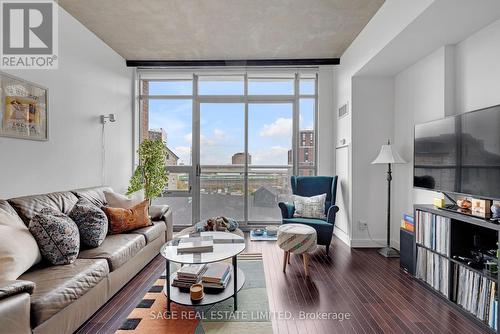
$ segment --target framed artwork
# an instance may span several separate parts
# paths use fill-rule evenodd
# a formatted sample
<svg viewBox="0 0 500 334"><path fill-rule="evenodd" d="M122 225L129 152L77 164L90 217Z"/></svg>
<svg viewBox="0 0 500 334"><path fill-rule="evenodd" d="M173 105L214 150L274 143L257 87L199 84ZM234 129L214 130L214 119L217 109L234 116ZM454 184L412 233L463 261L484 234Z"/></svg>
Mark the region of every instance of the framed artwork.
<svg viewBox="0 0 500 334"><path fill-rule="evenodd" d="M43 141L48 140L48 91L46 88L19 78L0 72L0 136Z"/></svg>

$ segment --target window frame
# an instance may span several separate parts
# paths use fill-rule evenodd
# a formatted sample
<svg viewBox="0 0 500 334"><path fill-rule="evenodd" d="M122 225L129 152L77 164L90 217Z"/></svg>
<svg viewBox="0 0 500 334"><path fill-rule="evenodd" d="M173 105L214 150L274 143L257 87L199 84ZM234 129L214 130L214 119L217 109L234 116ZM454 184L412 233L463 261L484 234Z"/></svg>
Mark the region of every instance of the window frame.
<svg viewBox="0 0 500 334"><path fill-rule="evenodd" d="M249 165L247 160L248 152L248 130L249 104L258 103L292 103L293 107L292 152L292 165L284 165L292 168L292 175L300 175L302 170L317 176L318 164L318 68L289 69L277 68L212 69L205 69L165 70L136 69L136 117L137 123L135 129L139 128L136 137L136 143L140 143L142 134L140 127L144 117L142 107L143 102L155 99L164 100L191 99L193 103L192 112L192 165L178 166L171 166L167 168L173 172L188 172L191 185L188 191L183 190L165 191L169 196L188 197L193 197L193 208L192 223L199 221L200 207L199 199L195 200L200 194L200 186L198 169L200 165L199 157L200 149L199 137L200 127L200 103L245 103L245 160L244 191L245 195L244 224L274 223L274 221L258 222L248 221L248 183L249 167L256 167ZM314 155L313 159L307 159L308 166L300 166L299 159L299 150L303 136L307 143L306 134L300 135L300 99L314 99L313 139ZM199 82L200 77L205 78L211 76L218 76L227 77L232 76L243 77L244 90L242 95L223 95L219 94L209 95L198 94ZM294 84L293 94L287 95L249 95L248 90L248 84L251 79L292 79ZM143 95L142 84L144 80L151 81L181 81L192 80L192 95L179 95L168 94L162 95ZM300 89L300 79L314 80L315 85L314 94L301 94ZM136 148L134 149L134 158L137 162Z"/></svg>

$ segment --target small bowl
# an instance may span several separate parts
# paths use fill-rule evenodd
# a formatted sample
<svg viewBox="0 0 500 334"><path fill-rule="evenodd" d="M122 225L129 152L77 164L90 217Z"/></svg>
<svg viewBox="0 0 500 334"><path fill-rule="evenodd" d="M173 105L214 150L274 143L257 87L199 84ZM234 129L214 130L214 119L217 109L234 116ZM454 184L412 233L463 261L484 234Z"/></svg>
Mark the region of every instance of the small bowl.
<svg viewBox="0 0 500 334"><path fill-rule="evenodd" d="M258 236L262 236L264 233L264 229L255 229L254 231L253 229L254 235Z"/></svg>
<svg viewBox="0 0 500 334"><path fill-rule="evenodd" d="M191 300L196 301L202 300L204 297L204 287L202 284L199 283L191 285L190 290L190 294Z"/></svg>
<svg viewBox="0 0 500 334"><path fill-rule="evenodd" d="M277 234L278 228L277 226L273 226L271 225L266 227L266 231L268 236L276 236Z"/></svg>

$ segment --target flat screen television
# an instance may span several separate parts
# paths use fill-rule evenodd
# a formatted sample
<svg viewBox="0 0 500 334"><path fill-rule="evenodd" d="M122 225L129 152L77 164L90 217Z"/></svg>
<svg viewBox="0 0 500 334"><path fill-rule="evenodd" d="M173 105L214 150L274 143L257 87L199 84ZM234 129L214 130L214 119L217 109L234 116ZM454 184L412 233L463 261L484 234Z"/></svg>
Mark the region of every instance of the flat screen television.
<svg viewBox="0 0 500 334"><path fill-rule="evenodd" d="M449 193L462 194L484 199L500 199L500 105L438 120L416 125L414 143L414 187Z"/></svg>

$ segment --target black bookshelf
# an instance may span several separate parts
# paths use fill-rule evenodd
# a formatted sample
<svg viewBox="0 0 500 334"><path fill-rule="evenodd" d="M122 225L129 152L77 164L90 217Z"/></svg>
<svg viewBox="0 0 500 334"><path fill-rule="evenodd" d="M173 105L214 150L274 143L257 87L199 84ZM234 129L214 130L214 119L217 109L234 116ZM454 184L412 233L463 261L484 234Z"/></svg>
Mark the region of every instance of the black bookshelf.
<svg viewBox="0 0 500 334"><path fill-rule="evenodd" d="M482 270L469 266L468 264L453 258L456 255L462 255L469 250L473 249L474 238L479 238L484 247L490 249L497 248L496 242L500 245L500 225L492 222L488 220L466 215L451 211L439 209L432 205L414 205L415 217L415 235L419 233L417 226L417 212L420 211L429 213L449 219L449 224L448 233L442 237L448 238L447 249L445 254L423 244L418 242L418 238L415 236L414 252L415 273L414 278L438 296L446 300L446 302L455 307L462 313L477 323L483 328L491 333L500 333L500 327L498 323L500 319L500 306L497 309L497 331L458 304L453 299L452 292L454 281L453 271L455 266L462 266L471 271L496 283L497 294L497 298L500 302L500 291L498 274L492 274ZM425 281L417 277L416 267L418 262L418 250L419 248L437 255L448 262L448 296L444 295ZM497 264L500 269L500 263L497 258Z"/></svg>

